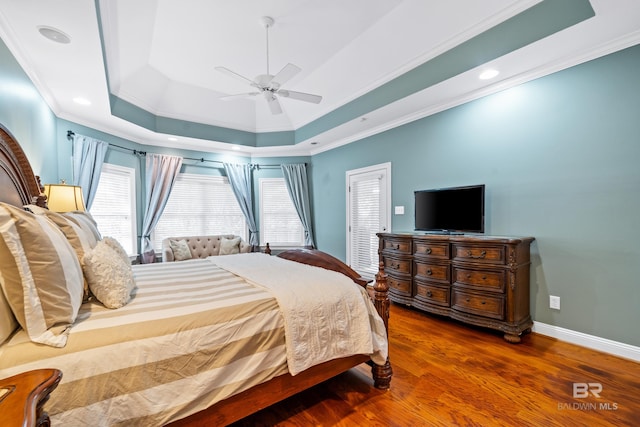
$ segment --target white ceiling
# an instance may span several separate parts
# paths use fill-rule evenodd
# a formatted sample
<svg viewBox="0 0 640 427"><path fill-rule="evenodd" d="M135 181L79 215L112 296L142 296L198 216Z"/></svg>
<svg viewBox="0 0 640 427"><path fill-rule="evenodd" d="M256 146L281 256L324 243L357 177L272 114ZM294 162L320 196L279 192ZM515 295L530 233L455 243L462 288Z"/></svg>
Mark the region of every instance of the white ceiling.
<svg viewBox="0 0 640 427"><path fill-rule="evenodd" d="M0 35L57 116L67 120L140 143L161 146L174 146L205 151L227 151L230 144L175 135L178 141L111 115L108 92L157 116L256 133L297 130L425 62L540 2L536 0L312 0L181 0L99 0L100 20L94 2L73 0L0 0ZM484 95L536 78L640 42L640 3L636 0L591 0L596 16L487 63L502 72L497 78L486 82L476 78L484 66L458 75L366 114L294 145L270 147L240 147L247 156L306 155L320 152L382 131ZM270 73L274 74L289 62L303 69L284 86L288 89L322 95L323 99L319 105L281 98L284 114L271 115L262 97L221 101L221 96L249 91L249 86L214 69L221 65L250 78L266 72L266 32L259 19L271 15L276 22L269 32ZM44 25L56 28L71 36L70 44L58 44L41 36L36 27ZM88 107L76 104L73 97L84 97L92 102Z"/></svg>

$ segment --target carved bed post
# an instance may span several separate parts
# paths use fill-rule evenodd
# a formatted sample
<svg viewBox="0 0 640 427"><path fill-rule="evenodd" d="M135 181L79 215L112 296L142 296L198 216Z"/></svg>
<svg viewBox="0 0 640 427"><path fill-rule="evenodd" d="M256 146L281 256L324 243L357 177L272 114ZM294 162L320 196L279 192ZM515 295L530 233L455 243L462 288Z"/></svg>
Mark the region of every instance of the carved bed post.
<svg viewBox="0 0 640 427"><path fill-rule="evenodd" d="M382 318L384 322L388 338L389 313L390 301L388 297L389 287L387 281L387 276L384 270L384 264L381 260L379 264L379 270L375 278L375 282L373 287L374 293L373 303L377 311ZM374 379L374 386L379 389L389 389L392 375L392 370L388 356L386 362L383 366L372 364L372 375Z"/></svg>

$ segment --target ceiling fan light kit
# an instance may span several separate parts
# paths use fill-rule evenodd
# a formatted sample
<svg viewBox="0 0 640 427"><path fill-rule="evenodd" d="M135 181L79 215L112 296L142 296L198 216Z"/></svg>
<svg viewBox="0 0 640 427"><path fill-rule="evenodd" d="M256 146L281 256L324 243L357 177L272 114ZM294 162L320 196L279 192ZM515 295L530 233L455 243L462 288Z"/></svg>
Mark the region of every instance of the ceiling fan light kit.
<svg viewBox="0 0 640 427"><path fill-rule="evenodd" d="M269 30L275 23L273 17L265 16L260 19L266 31L266 74L262 74L257 76L252 80L225 67L219 66L215 68L218 71L234 78L242 80L258 90L239 94L224 96L219 99L224 100L229 100L239 98L254 97L262 93L272 114L281 114L283 110L277 97L284 97L296 100L318 104L322 101L322 96L301 92L281 89L284 84L300 72L302 68L290 63L286 64L277 74L271 75L269 69Z"/></svg>

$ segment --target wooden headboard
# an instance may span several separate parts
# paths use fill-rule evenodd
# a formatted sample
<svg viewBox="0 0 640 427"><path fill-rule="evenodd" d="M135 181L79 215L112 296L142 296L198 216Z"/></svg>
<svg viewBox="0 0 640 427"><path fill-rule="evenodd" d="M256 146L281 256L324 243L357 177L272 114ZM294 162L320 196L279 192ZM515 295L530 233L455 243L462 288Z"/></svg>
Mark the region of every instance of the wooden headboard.
<svg viewBox="0 0 640 427"><path fill-rule="evenodd" d="M46 198L41 191L39 180L35 175L23 150L10 132L0 125L0 202L4 202L12 204L16 206L21 206L32 203L44 206Z"/></svg>

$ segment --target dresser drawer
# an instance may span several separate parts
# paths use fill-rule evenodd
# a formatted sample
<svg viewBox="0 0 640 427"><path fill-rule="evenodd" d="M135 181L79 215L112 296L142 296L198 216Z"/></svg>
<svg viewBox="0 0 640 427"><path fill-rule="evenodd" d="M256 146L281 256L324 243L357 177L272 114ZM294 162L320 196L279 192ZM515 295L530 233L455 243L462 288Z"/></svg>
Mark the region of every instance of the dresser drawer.
<svg viewBox="0 0 640 427"><path fill-rule="evenodd" d="M505 246L478 245L458 244L454 244L452 249L454 261L469 262L504 265L506 257L505 254Z"/></svg>
<svg viewBox="0 0 640 427"><path fill-rule="evenodd" d="M403 259L386 256L384 258L384 263L385 271L390 274L397 273L411 275L411 259Z"/></svg>
<svg viewBox="0 0 640 427"><path fill-rule="evenodd" d="M505 278L505 271L480 270L476 270L454 267L453 272L454 284L459 285L478 288L479 290L504 293L506 279Z"/></svg>
<svg viewBox="0 0 640 427"><path fill-rule="evenodd" d="M433 304L440 305L445 307L449 307L450 293L450 288L447 286L441 286L429 284L422 283L416 281L416 293L415 298Z"/></svg>
<svg viewBox="0 0 640 427"><path fill-rule="evenodd" d="M452 308L456 310L476 315L502 320L504 319L504 298L501 296L485 294L478 294L461 291L461 290L454 288L452 296Z"/></svg>
<svg viewBox="0 0 640 427"><path fill-rule="evenodd" d="M414 241L413 253L415 256L442 259L448 260L450 255L449 244L447 243L434 243L418 241Z"/></svg>
<svg viewBox="0 0 640 427"><path fill-rule="evenodd" d="M402 294L407 296L411 296L411 279L400 279L389 276L387 278L387 282L390 288L391 289L396 291Z"/></svg>
<svg viewBox="0 0 640 427"><path fill-rule="evenodd" d="M403 254L411 255L411 240L407 239L391 239L385 238L383 242L383 246L382 251L391 251Z"/></svg>
<svg viewBox="0 0 640 427"><path fill-rule="evenodd" d="M413 272L415 277L425 280L434 281L450 284L450 270L449 265L441 265L437 264L427 263L416 261L414 264L414 268Z"/></svg>

